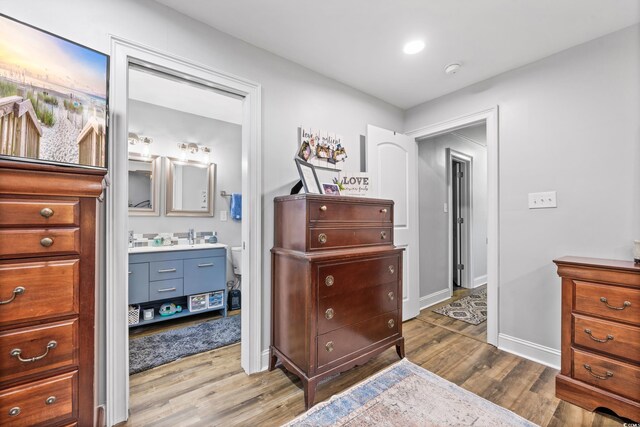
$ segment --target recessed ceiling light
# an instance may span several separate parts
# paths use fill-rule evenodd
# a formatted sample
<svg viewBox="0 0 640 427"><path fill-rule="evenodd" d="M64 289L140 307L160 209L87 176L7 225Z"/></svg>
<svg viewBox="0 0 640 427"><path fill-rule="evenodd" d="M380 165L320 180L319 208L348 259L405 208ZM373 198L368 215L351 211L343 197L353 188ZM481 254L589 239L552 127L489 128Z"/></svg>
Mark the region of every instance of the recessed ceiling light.
<svg viewBox="0 0 640 427"><path fill-rule="evenodd" d="M459 63L451 63L451 64L446 65L444 70L446 74L450 74L449 75L457 73L457 71L461 68L461 64Z"/></svg>
<svg viewBox="0 0 640 427"><path fill-rule="evenodd" d="M415 54L423 50L425 46L424 42L420 40L415 40L405 44L403 48L403 52L406 54L411 54L409 55Z"/></svg>

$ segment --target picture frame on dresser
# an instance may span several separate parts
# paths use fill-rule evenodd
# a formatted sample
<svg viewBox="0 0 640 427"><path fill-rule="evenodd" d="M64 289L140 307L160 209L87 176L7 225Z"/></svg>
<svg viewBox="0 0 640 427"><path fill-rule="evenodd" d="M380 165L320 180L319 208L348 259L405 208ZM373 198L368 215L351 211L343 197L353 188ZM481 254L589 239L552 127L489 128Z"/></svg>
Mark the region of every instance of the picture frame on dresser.
<svg viewBox="0 0 640 427"><path fill-rule="evenodd" d="M15 128L25 130L4 135L0 143L0 157L12 160L29 161L36 163L73 165L86 167L107 168L108 150L108 105L110 56L103 53L0 13L0 51L4 52L0 71L0 118L11 123ZM60 56L66 58L62 66L59 60Z"/></svg>
<svg viewBox="0 0 640 427"><path fill-rule="evenodd" d="M323 190L314 167L311 163L306 162L296 157L295 161L298 172L304 188L307 194L323 194Z"/></svg>

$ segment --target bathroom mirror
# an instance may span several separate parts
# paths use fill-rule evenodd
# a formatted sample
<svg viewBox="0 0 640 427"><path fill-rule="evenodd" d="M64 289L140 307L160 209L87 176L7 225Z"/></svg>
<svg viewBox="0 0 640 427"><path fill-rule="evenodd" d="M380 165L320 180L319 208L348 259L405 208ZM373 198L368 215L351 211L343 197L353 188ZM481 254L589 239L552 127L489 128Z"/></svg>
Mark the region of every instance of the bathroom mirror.
<svg viewBox="0 0 640 427"><path fill-rule="evenodd" d="M159 216L160 212L159 207L160 172L161 164L160 157L156 156L148 156L146 157L130 154L128 162L128 203L130 216Z"/></svg>
<svg viewBox="0 0 640 427"><path fill-rule="evenodd" d="M166 158L166 216L214 216L215 164L211 163L206 164L192 161L186 161L170 158Z"/></svg>

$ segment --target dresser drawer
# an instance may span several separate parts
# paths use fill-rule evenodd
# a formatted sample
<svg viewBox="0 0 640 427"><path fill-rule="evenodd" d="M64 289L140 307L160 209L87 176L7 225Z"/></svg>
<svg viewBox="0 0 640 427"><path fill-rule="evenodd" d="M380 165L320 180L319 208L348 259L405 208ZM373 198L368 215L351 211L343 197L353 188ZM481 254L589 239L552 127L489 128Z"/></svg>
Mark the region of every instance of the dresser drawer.
<svg viewBox="0 0 640 427"><path fill-rule="evenodd" d="M637 360L640 355L640 328L578 315L573 315L574 331L573 342L578 345L606 353L624 358L629 358Z"/></svg>
<svg viewBox="0 0 640 427"><path fill-rule="evenodd" d="M129 285L128 304L134 304L149 301L149 263L141 263L137 264L129 264L128 271Z"/></svg>
<svg viewBox="0 0 640 427"><path fill-rule="evenodd" d="M77 417L76 403L78 382L77 371L75 371L12 388L0 392L0 425L16 427L39 425L46 422L50 424Z"/></svg>
<svg viewBox="0 0 640 427"><path fill-rule="evenodd" d="M574 310L581 313L593 315L640 325L640 290L603 284L574 280L575 286L575 301Z"/></svg>
<svg viewBox="0 0 640 427"><path fill-rule="evenodd" d="M150 282L149 289L149 301L153 301L183 296L183 279L175 279Z"/></svg>
<svg viewBox="0 0 640 427"><path fill-rule="evenodd" d="M629 398L639 402L640 399L640 369L636 366L618 361L609 358L578 350L572 348L572 358L573 378L595 386Z"/></svg>
<svg viewBox="0 0 640 427"><path fill-rule="evenodd" d="M390 283L360 290L331 296L320 299L318 306L318 334L322 334L337 329L346 325L357 323L368 319L386 312L394 311L398 309L398 283Z"/></svg>
<svg viewBox="0 0 640 427"><path fill-rule="evenodd" d="M335 330L317 337L317 360L319 370L333 362L338 362L342 358L358 351L363 351L368 347L377 343L398 333L398 312L394 311L351 325Z"/></svg>
<svg viewBox="0 0 640 427"><path fill-rule="evenodd" d="M387 245L393 243L393 227L378 227L370 228L368 227L364 228L309 228L309 250L336 249L340 248L359 247L378 245Z"/></svg>
<svg viewBox="0 0 640 427"><path fill-rule="evenodd" d="M47 255L79 254L80 250L80 233L78 228L63 228L57 229L12 229L0 230L0 258L10 258L30 256Z"/></svg>
<svg viewBox="0 0 640 427"><path fill-rule="evenodd" d="M321 201L309 201L309 222L314 223L380 223L378 224L386 223L391 224L392 220L392 204L384 203L373 203L369 204L333 201L329 200Z"/></svg>
<svg viewBox="0 0 640 427"><path fill-rule="evenodd" d="M206 258L188 259L184 260L184 295L191 295L216 290L222 290L226 288L226 257L208 257Z"/></svg>
<svg viewBox="0 0 640 427"><path fill-rule="evenodd" d="M52 369L65 367L77 364L78 319L72 319L64 321L9 331L0 333L0 382L14 379L23 376L37 373Z"/></svg>
<svg viewBox="0 0 640 427"><path fill-rule="evenodd" d="M0 264L0 298L5 304L0 305L0 326L28 320L37 320L50 317L74 314L78 312L79 260L54 260L46 262L12 263Z"/></svg>
<svg viewBox="0 0 640 427"><path fill-rule="evenodd" d="M149 273L149 277L150 281L164 280L178 278L183 278L183 260L170 260L168 261L150 262L149 265L150 272Z"/></svg>
<svg viewBox="0 0 640 427"><path fill-rule="evenodd" d="M61 200L0 198L0 226L24 226L28 225L41 226L75 226L79 225L79 199Z"/></svg>
<svg viewBox="0 0 640 427"><path fill-rule="evenodd" d="M395 255L387 257L370 259L358 259L347 261L320 265L318 268L318 277L319 297L325 297L341 294L348 292L352 292L386 283L397 283L399 276L399 255Z"/></svg>

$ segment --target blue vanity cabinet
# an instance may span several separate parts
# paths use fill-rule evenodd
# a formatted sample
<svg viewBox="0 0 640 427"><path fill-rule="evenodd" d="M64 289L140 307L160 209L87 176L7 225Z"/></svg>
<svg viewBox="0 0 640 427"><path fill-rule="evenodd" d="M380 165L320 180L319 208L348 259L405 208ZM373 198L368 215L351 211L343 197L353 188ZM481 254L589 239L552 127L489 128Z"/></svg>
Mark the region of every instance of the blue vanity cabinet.
<svg viewBox="0 0 640 427"><path fill-rule="evenodd" d="M222 291L223 295L222 305L207 310L221 310L226 317L227 298L226 277L227 258L226 248L159 251L140 252L129 254L129 304L139 304L144 308L155 308L155 319L145 321L141 318L140 322L134 326L186 316L203 312L199 311L191 314L188 310L188 296L198 294L210 293ZM159 315L157 309L164 302L173 302L182 306L183 311L170 316L164 317Z"/></svg>
<svg viewBox="0 0 640 427"><path fill-rule="evenodd" d="M184 260L184 286L185 294L189 295L202 293L210 291L226 289L226 256L218 256L214 257L191 259Z"/></svg>

